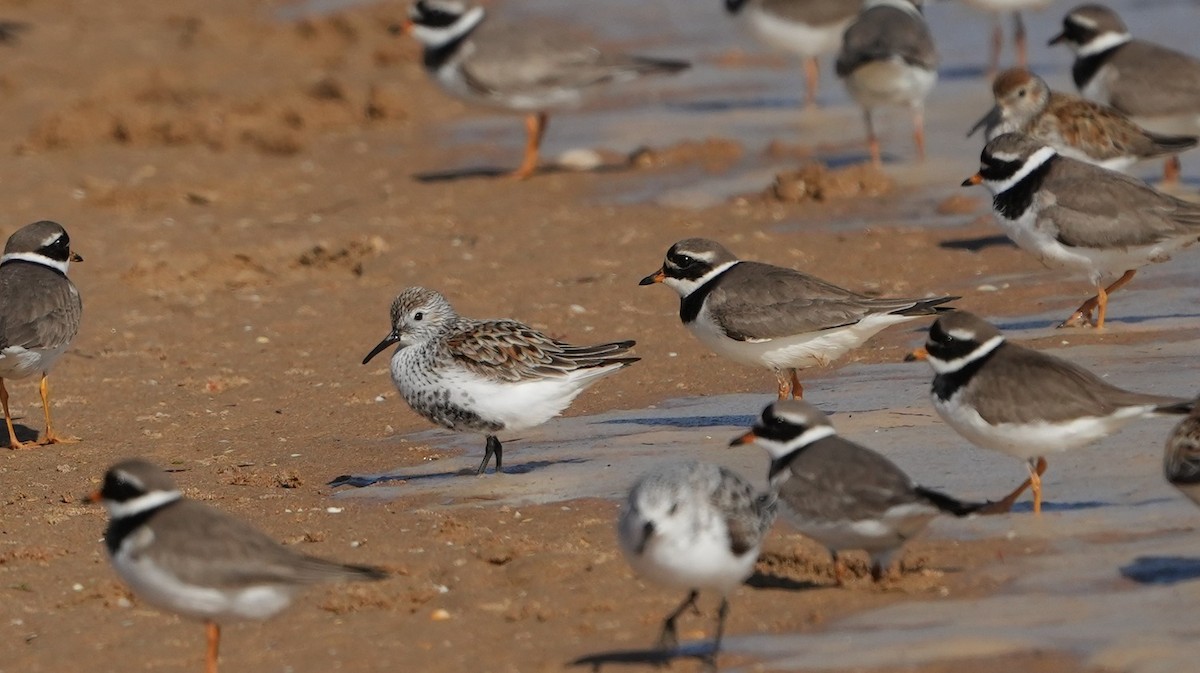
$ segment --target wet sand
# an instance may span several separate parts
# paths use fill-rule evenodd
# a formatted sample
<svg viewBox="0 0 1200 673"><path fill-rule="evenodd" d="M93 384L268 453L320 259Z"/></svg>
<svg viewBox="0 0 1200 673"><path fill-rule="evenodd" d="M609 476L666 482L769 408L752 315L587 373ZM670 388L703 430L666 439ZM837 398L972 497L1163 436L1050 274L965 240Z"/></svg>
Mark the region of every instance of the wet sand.
<svg viewBox="0 0 1200 673"><path fill-rule="evenodd" d="M699 60L693 73L615 96L580 114L553 118L546 156L584 147L618 160L645 145L634 165L594 172L553 171L521 184L474 174L515 164L522 140L519 120L472 110L447 99L423 77L414 44L387 33L404 5L130 1L87 8L51 0L7 6L4 16L33 26L2 54L0 131L10 140L0 170L6 233L40 218L60 220L87 261L70 269L86 303L82 332L50 377L56 424L80 443L0 454L4 515L0 519L0 673L201 669L203 628L142 605L119 584L104 555L104 513L80 501L111 462L137 454L171 467L186 494L235 513L305 553L389 568L397 577L375 585L315 588L278 619L225 629L223 671L449 671L652 670L658 622L681 597L634 579L615 546L617 500L637 474L659 462L696 457L720 462L761 481L766 460L757 449L725 446L774 394L771 374L730 364L705 351L678 322L676 295L662 287L637 287L673 241L692 235L720 239L743 257L790 265L860 291L896 295L953 294L1021 339L1070 357L1131 388L1190 396L1197 330L1195 252L1144 271L1112 300L1107 331L1050 329L1088 295L1087 282L1048 271L998 237L982 191L956 187L977 165L978 146L960 137L988 103L979 73L986 20L955 4L929 7L947 65L930 105L930 162L912 166L904 115L889 116L885 174L857 174L859 117L831 76L825 82L826 111L800 116L798 71L722 22L719 9L672 1L645 5L627 33L595 18L595 33L624 48ZM1050 459L1047 512L939 522L907 547L896 574L881 588L870 585L862 558L849 588L835 588L827 553L777 524L752 582L735 593L723 668L734 670L1178 671L1195 659L1196 511L1158 476L1161 447L1171 421L1141 422L1094 447ZM358 364L388 330L387 307L399 289L416 283L439 288L468 316L515 317L572 342L635 338L642 361L584 393L564 418L505 440L511 474L474 478L483 438L433 429L398 400L384 359ZM885 452L922 483L968 498L997 497L1024 477L1020 461L968 447L936 418L926 400L929 368L900 361L924 336L916 323L887 331L831 369L805 372L808 394L847 436ZM1176 38L1191 5L1121 6L1133 26ZM815 182L821 195L779 200L774 175L806 166L813 156L829 167ZM35 382L7 381L23 439L42 427ZM705 596L702 617L686 617L681 634L694 653L711 629L716 600ZM1037 48L1033 58L1056 85L1065 84L1066 54ZM1064 7L1057 5L1031 19L1031 42L1045 42ZM538 0L513 13L561 15L561 4ZM344 474L374 482L362 487L327 485ZM1184 161L1190 186L1200 171L1193 155ZM685 656L671 670L701 670Z"/></svg>

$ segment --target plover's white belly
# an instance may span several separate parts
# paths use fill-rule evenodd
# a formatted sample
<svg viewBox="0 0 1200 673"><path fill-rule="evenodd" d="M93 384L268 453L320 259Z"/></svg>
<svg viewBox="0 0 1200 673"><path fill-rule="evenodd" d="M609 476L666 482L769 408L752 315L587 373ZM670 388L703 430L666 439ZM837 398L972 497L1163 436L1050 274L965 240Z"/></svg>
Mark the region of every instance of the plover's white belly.
<svg viewBox="0 0 1200 673"><path fill-rule="evenodd" d="M725 335L705 309L688 326L699 339L718 354L743 364L774 369L803 368L827 365L860 345L887 326L913 319L912 317L892 314L872 314L857 323L849 326L760 341L738 341Z"/></svg>
<svg viewBox="0 0 1200 673"><path fill-rule="evenodd" d="M734 589L752 574L759 550L754 548L739 556L734 556L729 547L725 529L722 525L709 530L699 532L691 538L673 535L656 537L650 540L640 555L629 549L625 549L628 560L637 573L655 582L683 589L711 589L726 593Z"/></svg>
<svg viewBox="0 0 1200 673"><path fill-rule="evenodd" d="M291 588L279 585L265 585L234 589L219 589L188 584L155 565L145 555L134 561L127 554L119 553L113 557L113 567L138 597L155 607L196 619L222 621L266 619L278 613L291 603L293 592Z"/></svg>
<svg viewBox="0 0 1200 673"><path fill-rule="evenodd" d="M1035 256L1047 266L1053 268L1067 268L1085 273L1093 284L1118 276L1130 269L1136 269L1153 262L1166 261L1172 253L1194 242L1193 238L1168 239L1149 246L1094 248L1063 245L1056 237L1058 228L1047 218L1039 218L1031 210L1014 222L1001 217L997 219L1013 241L1020 247Z"/></svg>
<svg viewBox="0 0 1200 673"><path fill-rule="evenodd" d="M1109 416L1081 418L1064 422L1012 423L988 424L974 408L961 403L961 393L943 401L934 396L932 400L934 408L945 421L970 442L980 447L1002 452L1026 460L1081 447L1110 435L1133 420L1147 415L1155 406L1149 405L1121 409Z"/></svg>
<svg viewBox="0 0 1200 673"><path fill-rule="evenodd" d="M817 541L833 551L850 550L864 550L871 554L882 552L898 547L907 539L920 532L937 513L936 509L929 505L911 504L891 508L877 519L855 520L846 519L838 520L818 519L796 512L785 505L781 509L786 521L800 533Z"/></svg>
<svg viewBox="0 0 1200 673"><path fill-rule="evenodd" d="M886 60L881 60L868 63L857 68L846 79L846 85L853 98L862 106L870 108L886 105L896 105L915 106L921 104L937 81L937 72L908 64L901 58L896 56Z"/></svg>
<svg viewBox="0 0 1200 673"><path fill-rule="evenodd" d="M843 33L855 16L849 16L841 21L829 24L815 25L783 19L767 13L756 7L748 8L745 19L746 23L758 38L773 48L807 57L833 53L840 48Z"/></svg>
<svg viewBox="0 0 1200 673"><path fill-rule="evenodd" d="M67 348L67 343L60 347L52 349L28 349L18 346L13 346L0 350L0 378L10 378L15 379L24 378L48 370Z"/></svg>

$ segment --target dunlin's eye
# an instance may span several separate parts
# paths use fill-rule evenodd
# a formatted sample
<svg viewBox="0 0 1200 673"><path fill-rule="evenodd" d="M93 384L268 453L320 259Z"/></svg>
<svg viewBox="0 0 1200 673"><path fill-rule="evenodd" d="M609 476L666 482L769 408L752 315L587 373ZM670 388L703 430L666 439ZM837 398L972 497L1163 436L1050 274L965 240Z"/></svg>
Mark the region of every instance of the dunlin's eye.
<svg viewBox="0 0 1200 673"><path fill-rule="evenodd" d="M415 321L421 321L423 318L423 312L419 311L415 313L414 312L413 319Z"/></svg>
<svg viewBox="0 0 1200 673"><path fill-rule="evenodd" d="M1018 92L1018 96L1022 98L1024 98L1027 94L1027 90L1025 89L1020 89Z"/></svg>

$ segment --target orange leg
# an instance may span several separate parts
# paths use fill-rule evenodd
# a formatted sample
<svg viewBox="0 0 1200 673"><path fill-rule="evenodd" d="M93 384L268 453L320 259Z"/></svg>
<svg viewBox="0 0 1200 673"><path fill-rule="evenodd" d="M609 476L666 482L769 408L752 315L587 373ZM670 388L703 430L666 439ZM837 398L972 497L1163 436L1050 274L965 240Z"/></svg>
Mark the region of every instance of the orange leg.
<svg viewBox="0 0 1200 673"><path fill-rule="evenodd" d="M798 377L798 370L794 368L790 370L791 374L790 376L791 384L791 395L792 399L803 399L804 391L803 387Z"/></svg>
<svg viewBox="0 0 1200 673"><path fill-rule="evenodd" d="M806 88L804 107L807 109L815 109L817 106L817 97L820 75L818 58L814 57L806 57L804 60L804 65Z"/></svg>
<svg viewBox="0 0 1200 673"><path fill-rule="evenodd" d="M993 16L993 26L991 42L991 50L988 68L986 75L988 79L994 77L998 70L1003 43L1003 29L999 13Z"/></svg>
<svg viewBox="0 0 1200 673"><path fill-rule="evenodd" d="M882 167L880 146L874 130L872 115L869 109L864 109L863 113L866 130L868 149L872 165L876 167Z"/></svg>
<svg viewBox="0 0 1200 673"><path fill-rule="evenodd" d="M9 397L2 378L0 378L0 405L3 409L4 416L10 439L10 449L16 449L29 448L35 445L35 442L23 443L18 440L16 432L11 419L11 413L9 407Z"/></svg>
<svg viewBox="0 0 1200 673"><path fill-rule="evenodd" d="M1019 11L1013 13L1014 41L1017 61L1017 65L1023 68L1028 66L1026 31L1021 14Z"/></svg>
<svg viewBox="0 0 1200 673"><path fill-rule="evenodd" d="M1087 324L1091 321L1091 311L1098 309L1098 317L1095 324L1096 328L1102 328L1105 320L1107 300L1107 296L1128 283L1136 275L1136 269L1126 270L1122 276L1106 288L1098 288L1096 295L1086 301L1067 319L1060 323L1059 327L1075 327Z"/></svg>
<svg viewBox="0 0 1200 673"><path fill-rule="evenodd" d="M40 383L40 391L44 412L46 424L46 429L45 436L41 444L45 445L50 444L67 443L71 443L79 441L77 437L63 437L58 435L53 431L51 423L47 376L43 371Z"/></svg>
<svg viewBox="0 0 1200 673"><path fill-rule="evenodd" d="M918 161L924 161L926 156L925 149L924 120L923 107L919 106L913 109L912 117L914 140Z"/></svg>
<svg viewBox="0 0 1200 673"><path fill-rule="evenodd" d="M1035 496L1035 513L1040 511L1040 478L1047 468L1047 461L1039 456L1035 466L1031 466L1030 477L1008 495L999 501L990 504L980 511L984 514L993 514L1009 512L1016 501L1023 493L1027 489L1034 485L1036 479Z"/></svg>
<svg viewBox="0 0 1200 673"><path fill-rule="evenodd" d="M220 633L220 626L214 622L206 622L207 641L206 664L206 673L217 673L218 669L218 657Z"/></svg>
<svg viewBox="0 0 1200 673"><path fill-rule="evenodd" d="M1163 184L1168 185L1174 185L1178 183L1181 171L1181 164L1178 156L1173 156L1166 159L1164 166L1163 180Z"/></svg>
<svg viewBox="0 0 1200 673"><path fill-rule="evenodd" d="M791 394L791 386L787 375L783 372L777 372L777 399L782 400L788 399Z"/></svg>
<svg viewBox="0 0 1200 673"><path fill-rule="evenodd" d="M546 114L540 112L529 114L526 118L527 141L521 166L510 175L516 179L521 180L529 178L537 169L539 149L548 123L548 118Z"/></svg>
<svg viewBox="0 0 1200 673"><path fill-rule="evenodd" d="M845 568L839 556L836 552L831 552L834 574L835 582L836 586L841 587L845 586Z"/></svg>

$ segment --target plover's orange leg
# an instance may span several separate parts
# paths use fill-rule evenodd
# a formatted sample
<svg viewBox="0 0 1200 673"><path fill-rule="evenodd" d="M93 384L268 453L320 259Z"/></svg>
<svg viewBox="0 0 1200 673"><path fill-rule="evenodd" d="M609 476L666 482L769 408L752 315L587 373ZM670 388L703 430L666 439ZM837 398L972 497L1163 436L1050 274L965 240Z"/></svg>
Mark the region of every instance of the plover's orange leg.
<svg viewBox="0 0 1200 673"><path fill-rule="evenodd" d="M794 399L803 399L804 391L803 387L798 377L798 370L794 368L790 370L791 396Z"/></svg>
<svg viewBox="0 0 1200 673"><path fill-rule="evenodd" d="M1003 43L1004 35L1001 17L998 12L993 15L993 27L991 41L991 47L990 58L988 68L986 75L988 79L994 78L998 70Z"/></svg>
<svg viewBox="0 0 1200 673"><path fill-rule="evenodd" d="M1019 11L1014 11L1013 16L1014 42L1016 53L1017 65L1023 68L1028 66L1026 31L1022 17Z"/></svg>
<svg viewBox="0 0 1200 673"><path fill-rule="evenodd" d="M879 143L875 133L872 115L869 109L864 108L863 115L867 138L868 149L872 165L876 167L882 167L881 152Z"/></svg>
<svg viewBox="0 0 1200 673"><path fill-rule="evenodd" d="M1034 514L1040 516L1042 500L1041 476L1045 471L1047 464L1044 458L1039 457L1035 466L1030 464L1030 475L1029 479L1030 485L1034 498Z"/></svg>
<svg viewBox="0 0 1200 673"><path fill-rule="evenodd" d="M1097 296L1098 312L1096 326L1098 329L1103 328L1105 320L1108 295L1126 284L1133 278L1136 273L1136 269L1129 269L1119 278L1106 288L1098 290Z"/></svg>
<svg viewBox="0 0 1200 673"><path fill-rule="evenodd" d="M791 394L791 385L786 371L776 371L777 383L777 399L782 400L788 399Z"/></svg>
<svg viewBox="0 0 1200 673"><path fill-rule="evenodd" d="M1035 512L1040 510L1040 477L1048 467L1045 458L1039 457L1036 462L1036 466L1030 465L1030 477L1009 494L1000 500L989 504L979 511L983 514L993 514L1009 512L1019 497L1029 488L1034 485L1035 477L1037 478L1037 489L1035 493Z"/></svg>
<svg viewBox="0 0 1200 673"><path fill-rule="evenodd" d="M815 109L817 106L817 97L820 75L818 58L810 56L804 59L804 67L806 87L804 105L805 109Z"/></svg>
<svg viewBox="0 0 1200 673"><path fill-rule="evenodd" d="M206 662L206 673L217 673L218 669L218 657L220 633L220 626L214 622L206 622L207 641Z"/></svg>
<svg viewBox="0 0 1200 673"><path fill-rule="evenodd" d="M1163 184L1168 185L1174 185L1178 183L1181 172L1181 164L1178 156L1171 156L1165 160L1163 178Z"/></svg>
<svg viewBox="0 0 1200 673"><path fill-rule="evenodd" d="M918 161L924 161L926 156L925 149L924 119L923 106L919 105L913 108L912 117L914 144L916 151Z"/></svg>
<svg viewBox="0 0 1200 673"><path fill-rule="evenodd" d="M510 175L514 178L522 181L533 175L537 168L540 144L548 124L548 117L545 112L527 114L526 121L527 141L525 147L522 165Z"/></svg>
<svg viewBox="0 0 1200 673"><path fill-rule="evenodd" d="M2 406L5 420L10 439L10 449L16 449L29 448L36 445L36 442L23 443L19 441L13 424L11 418L11 413L9 407L9 397L3 379L0 377L0 406Z"/></svg>
<svg viewBox="0 0 1200 673"><path fill-rule="evenodd" d="M51 420L47 376L43 371L40 383L40 392L43 405L46 427L45 435L40 444L46 445L50 444L67 443L73 443L80 440L76 437L63 437L56 434L53 430Z"/></svg>
<svg viewBox="0 0 1200 673"><path fill-rule="evenodd" d="M1091 319L1092 313L1098 305L1098 293L1087 300L1069 317L1057 326L1058 328L1077 327L1091 324Z"/></svg>

